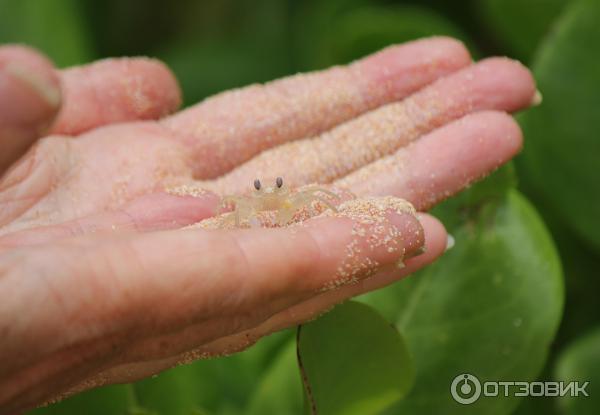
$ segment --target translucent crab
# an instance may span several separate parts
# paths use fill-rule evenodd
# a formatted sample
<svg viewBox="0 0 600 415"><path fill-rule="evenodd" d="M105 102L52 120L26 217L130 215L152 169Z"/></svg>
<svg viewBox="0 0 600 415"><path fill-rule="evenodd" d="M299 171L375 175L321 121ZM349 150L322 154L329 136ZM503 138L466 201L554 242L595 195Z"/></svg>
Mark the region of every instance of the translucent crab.
<svg viewBox="0 0 600 415"><path fill-rule="evenodd" d="M337 200L338 196L330 191L314 185L307 186L296 190L291 190L285 186L281 177L277 177L274 187L263 187L259 179L254 180L254 191L248 196L228 196L224 197L219 208L218 212L224 211L226 207L234 206L234 212L228 217L235 220L235 224L238 228L242 222L246 222L257 226L258 220L257 216L259 212L274 211L276 215L275 220L280 227L289 223L300 210L305 208L315 212L313 202L319 202L336 213L336 207L319 193Z"/></svg>

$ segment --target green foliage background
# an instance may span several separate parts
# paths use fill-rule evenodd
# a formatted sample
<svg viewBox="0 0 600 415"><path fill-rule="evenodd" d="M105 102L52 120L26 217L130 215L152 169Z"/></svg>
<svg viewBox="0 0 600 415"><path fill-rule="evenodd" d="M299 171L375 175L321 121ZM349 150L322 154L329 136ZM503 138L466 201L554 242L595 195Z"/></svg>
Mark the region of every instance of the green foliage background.
<svg viewBox="0 0 600 415"><path fill-rule="evenodd" d="M526 137L524 153L512 164L434 210L455 237L457 245L438 262L407 280L358 299L374 308L356 317L356 306L338 308L328 317L305 326L298 347L322 414L428 414L432 413L517 414L600 414L600 396L593 385L590 398L485 398L468 407L452 402L448 388L455 375L469 371L484 380L591 380L597 379L600 368L600 305L597 299L600 262L600 137L600 2L596 0L473 0L469 1L265 0L180 1L142 0L0 0L0 42L26 43L40 48L62 68L109 56L150 55L164 60L180 79L187 106L225 89L347 62L385 46L425 36L448 35L462 39L476 58L504 54L521 60L532 69L544 98L543 104L518 116ZM296 344L290 330L266 338L244 353L176 368L136 384L112 386L88 392L31 414L294 414L303 412L302 384L296 360ZM359 380L376 385L382 393L366 396ZM372 328L392 324L397 334ZM344 319L353 319L353 331L344 330ZM335 391L320 385L336 383Z"/></svg>

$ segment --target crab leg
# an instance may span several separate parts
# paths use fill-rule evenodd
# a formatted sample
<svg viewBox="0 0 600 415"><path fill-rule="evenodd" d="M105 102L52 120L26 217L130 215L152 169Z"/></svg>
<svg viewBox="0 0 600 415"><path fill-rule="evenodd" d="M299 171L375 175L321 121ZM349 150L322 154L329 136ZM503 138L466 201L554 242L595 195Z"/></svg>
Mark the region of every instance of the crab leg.
<svg viewBox="0 0 600 415"><path fill-rule="evenodd" d="M311 186L309 187L304 189L303 192L314 193L320 192L325 194L335 199L339 199L340 197L334 193L324 188L322 188L315 186Z"/></svg>
<svg viewBox="0 0 600 415"><path fill-rule="evenodd" d="M319 201L324 204L330 209L334 212L337 212L337 208L335 206L325 199L321 197L317 196L313 196L315 201L316 200Z"/></svg>

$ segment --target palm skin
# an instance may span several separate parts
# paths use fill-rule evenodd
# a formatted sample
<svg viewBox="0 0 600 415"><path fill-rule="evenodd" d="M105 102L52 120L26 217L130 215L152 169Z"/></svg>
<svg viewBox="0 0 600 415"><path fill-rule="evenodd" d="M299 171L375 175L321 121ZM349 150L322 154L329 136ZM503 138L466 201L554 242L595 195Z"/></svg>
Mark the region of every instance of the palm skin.
<svg viewBox="0 0 600 415"><path fill-rule="evenodd" d="M0 47L0 74L8 61L27 65L51 86L62 85L62 107L46 98L37 101L20 77L5 78L19 86L0 90L16 102L0 128L0 146L8 149L0 189L0 291L7 300L0 305L0 329L7 341L0 345L0 413L15 413L60 396L103 384L135 380L193 359L243 350L262 336L310 319L344 299L390 284L435 260L446 248L446 235L442 225L426 213L416 217L391 209L378 211L387 228L396 230L407 258L425 248L425 253L406 260L405 269L395 267L400 255L381 248L367 249L366 239L359 242L374 266L339 287L331 283L346 255L357 218L351 215L312 218L299 229L202 230L181 228L213 215L221 195L244 192L256 177L267 179L282 175L292 187L318 181L352 190L362 202L373 196L389 195L406 198L421 212L492 171L518 153L522 139L518 126L507 114L533 104L536 86L527 70L514 61L496 58L473 64L462 44L447 38L432 38L390 48L350 65L222 94L169 117L179 104L178 85L164 66L147 60L112 60L58 73L33 51ZM47 137L39 139L40 128L56 116ZM180 192L184 189L208 189L191 196Z"/></svg>

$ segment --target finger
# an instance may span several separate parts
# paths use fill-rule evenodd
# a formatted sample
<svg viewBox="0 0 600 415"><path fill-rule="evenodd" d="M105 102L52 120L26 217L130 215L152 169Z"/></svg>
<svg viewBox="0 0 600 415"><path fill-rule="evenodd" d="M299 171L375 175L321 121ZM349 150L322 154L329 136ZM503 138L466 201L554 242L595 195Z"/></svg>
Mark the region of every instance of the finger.
<svg viewBox="0 0 600 415"><path fill-rule="evenodd" d="M117 210L96 214L55 225L37 227L15 232L0 236L0 251L25 246L44 244L62 239L90 234L136 232L145 232L170 229L175 229L198 222L213 215L221 198L211 192L195 189L194 195L188 192L184 195L163 193L150 194L136 199Z"/></svg>
<svg viewBox="0 0 600 415"><path fill-rule="evenodd" d="M290 77L261 86L252 86L216 96L166 120L166 125L178 132L179 139L186 144L198 162L194 172L197 178L209 179L219 176L264 150L282 143L317 134L380 105L401 99L438 78L470 64L469 53L460 42L447 38L430 38L392 47L345 67L337 67L324 71Z"/></svg>
<svg viewBox="0 0 600 415"><path fill-rule="evenodd" d="M22 342L0 343L0 369L10 384L0 384L0 402L9 401L20 390L42 391L46 398L57 393L78 377L87 375L119 357L119 353L135 339L140 340L183 329L192 324L205 323L205 341L253 326L277 312L326 290L357 281L403 257L409 247L418 247L413 241L423 235L402 230L418 227L417 220L401 201L391 198L349 201L346 208L334 217L315 218L295 228L238 230L234 231L165 231L128 238L110 238L99 245L71 243L55 244L44 249L26 248L11 251L5 262L13 262L12 270L42 277L49 268L54 269L52 279L38 285L19 284L12 273L1 280L4 285L14 283L10 298L2 303L3 312L17 311L24 300L46 305L28 310L11 329L13 338L22 338ZM93 287L93 302L87 290L74 294L71 285L74 278L84 287ZM69 335L65 336L61 321L70 321ZM158 348L146 351L150 357L162 351ZM51 378L52 387L43 388L39 382L46 383ZM214 324L222 318L230 318L223 324ZM62 264L64 272L55 272ZM14 405L24 405L15 398ZM80 351L86 358L76 357ZM39 358L46 355L51 361Z"/></svg>
<svg viewBox="0 0 600 415"><path fill-rule="evenodd" d="M158 119L176 110L181 102L181 94L177 81L169 69L161 61L145 58L122 58L103 60L90 64L61 71L61 78L63 86L64 104L52 129L52 133L57 134L75 135L102 125L128 121Z"/></svg>
<svg viewBox="0 0 600 415"><path fill-rule="evenodd" d="M522 147L522 134L518 125L511 116L500 112L486 111L468 115L425 136L411 145L401 149L393 155L381 159L335 182L336 186L352 188L357 195L392 195L409 200L419 210L425 210L467 187L473 182L487 175L516 155Z"/></svg>
<svg viewBox="0 0 600 415"><path fill-rule="evenodd" d="M413 273L434 261L445 251L447 238L443 225L433 217L421 213L419 219L424 231L424 253L406 260L406 268L382 271L370 278L362 280L356 284L342 287L340 289L327 292L279 312L257 326L239 333L223 337L199 347L196 338L202 327L191 327L186 331L174 334L155 342L165 344L173 344L189 350L173 356L160 359L145 361L140 360L119 365L105 371L89 379L85 382L72 389L72 393L110 383L132 382L152 375L182 363L190 363L198 359L223 355L242 350L251 345L259 338L285 328L311 320L334 305L347 299L388 285Z"/></svg>
<svg viewBox="0 0 600 415"><path fill-rule="evenodd" d="M319 137L297 141L266 151L214 182L206 182L201 185L222 193L241 193L255 177L266 178L282 176L291 187L309 183L328 183L384 156L392 153L423 135L451 121L470 113L485 110L515 111L529 106L535 95L535 84L529 71L518 62L503 58L493 58L468 67L439 80L401 102L389 104L339 126Z"/></svg>
<svg viewBox="0 0 600 415"><path fill-rule="evenodd" d="M60 106L61 98L59 81L50 62L36 51L22 46L2 46L0 52L0 175L31 146L33 142L45 132L54 118Z"/></svg>

